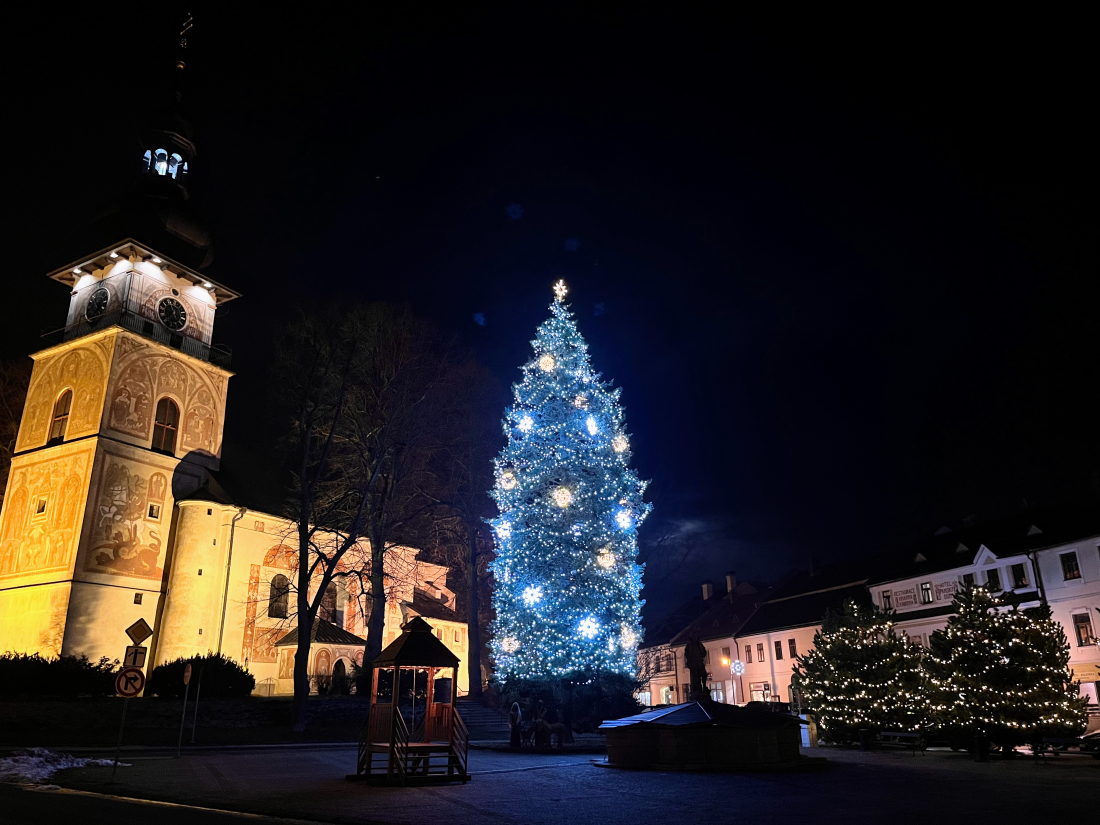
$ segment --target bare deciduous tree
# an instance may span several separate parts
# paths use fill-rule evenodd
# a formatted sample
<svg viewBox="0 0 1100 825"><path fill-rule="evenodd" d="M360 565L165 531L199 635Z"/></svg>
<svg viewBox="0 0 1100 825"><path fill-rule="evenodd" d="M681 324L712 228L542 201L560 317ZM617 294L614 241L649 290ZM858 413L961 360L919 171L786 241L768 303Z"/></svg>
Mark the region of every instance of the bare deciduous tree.
<svg viewBox="0 0 1100 825"><path fill-rule="evenodd" d="M371 660L381 650L386 602L386 554L404 529L435 504L423 491L432 488L432 454L438 450L438 408L449 368L431 328L406 312L386 305L375 304L315 314L303 314L280 341L276 381L290 423L285 442L293 483L287 513L297 526L296 618L298 637L294 669L294 728L303 729L309 686L308 664L311 635L326 588L338 577L356 577L369 612L366 660Z"/></svg>

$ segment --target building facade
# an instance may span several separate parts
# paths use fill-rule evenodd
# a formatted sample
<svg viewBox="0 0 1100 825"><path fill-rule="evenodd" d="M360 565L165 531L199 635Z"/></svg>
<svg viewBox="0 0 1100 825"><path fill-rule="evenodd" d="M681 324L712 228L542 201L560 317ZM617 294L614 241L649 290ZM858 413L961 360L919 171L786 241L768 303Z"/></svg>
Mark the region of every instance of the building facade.
<svg viewBox="0 0 1100 825"><path fill-rule="evenodd" d="M149 643L150 664L208 652L222 653L250 668L264 694L291 692L292 646L280 643L294 630L295 531L292 523L229 498L218 482L230 372L228 351L212 343L216 310L240 294L198 271L212 258L209 236L187 205L187 174L196 153L185 121L174 115L143 137L142 174L133 196L95 227L113 242L49 275L68 289L66 326L47 336L47 346L32 356L34 364L0 517L0 652L121 659L128 644L126 628L143 618L155 632ZM420 561L417 549L400 547L387 554L387 608L383 641L392 642L404 621L421 614L461 660L467 653L467 627L455 611L455 593L446 587L448 568ZM309 670L320 677L361 664L369 607L353 575L336 579L322 599L323 638L313 645ZM346 557L348 565L371 558L366 544ZM461 668L458 690L467 691L468 673Z"/></svg>

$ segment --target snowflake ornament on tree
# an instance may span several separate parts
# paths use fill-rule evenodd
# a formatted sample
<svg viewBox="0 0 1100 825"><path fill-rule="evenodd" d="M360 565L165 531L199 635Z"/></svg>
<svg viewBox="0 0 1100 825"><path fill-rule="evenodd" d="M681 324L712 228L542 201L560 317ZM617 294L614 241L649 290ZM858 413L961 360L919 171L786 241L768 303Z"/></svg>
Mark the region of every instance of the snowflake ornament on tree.
<svg viewBox="0 0 1100 825"><path fill-rule="evenodd" d="M538 328L532 359L522 367L523 379L513 387L513 402L504 422L507 444L496 462L496 484L492 493L501 515L492 522L499 547L493 568L496 577L493 655L502 677L564 676L577 671L596 670L633 674L642 631L640 622L642 565L637 564L637 529L651 509L641 498L646 487L629 466L630 452L617 390L592 370L585 343L565 302L566 284L557 283L550 318Z"/></svg>

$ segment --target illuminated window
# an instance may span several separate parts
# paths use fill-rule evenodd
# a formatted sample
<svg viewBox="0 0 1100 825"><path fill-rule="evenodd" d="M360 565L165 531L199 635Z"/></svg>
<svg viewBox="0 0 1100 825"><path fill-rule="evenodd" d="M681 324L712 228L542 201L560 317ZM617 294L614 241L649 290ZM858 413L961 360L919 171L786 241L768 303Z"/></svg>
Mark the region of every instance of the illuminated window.
<svg viewBox="0 0 1100 825"><path fill-rule="evenodd" d="M1026 567L1022 562L1011 566L1010 571L1012 575L1013 583L1013 589L1016 590L1026 588L1028 584L1026 573Z"/></svg>
<svg viewBox="0 0 1100 825"><path fill-rule="evenodd" d="M729 668L731 661L731 651L729 647L722 647L722 666Z"/></svg>
<svg viewBox="0 0 1100 825"><path fill-rule="evenodd" d="M779 661L783 659L783 652L782 645L781 641L778 640L774 642L775 654L775 660Z"/></svg>
<svg viewBox="0 0 1100 825"><path fill-rule="evenodd" d="M931 604L933 601L933 594L931 582L925 582L920 584L921 596L921 604Z"/></svg>
<svg viewBox="0 0 1100 825"><path fill-rule="evenodd" d="M1078 646L1091 646L1096 645L1096 638L1094 636L1089 614L1077 614L1072 617L1077 639Z"/></svg>
<svg viewBox="0 0 1100 825"><path fill-rule="evenodd" d="M289 579L280 573L272 578L270 585L268 614L269 618L287 618L290 587Z"/></svg>
<svg viewBox="0 0 1100 825"><path fill-rule="evenodd" d="M793 639L789 639L789 654L792 659L796 657L797 655L796 640L792 638Z"/></svg>
<svg viewBox="0 0 1100 825"><path fill-rule="evenodd" d="M746 644L744 647L745 655L745 659L746 663L751 663L753 662L751 645Z"/></svg>
<svg viewBox="0 0 1100 825"><path fill-rule="evenodd" d="M163 149L157 149L154 153L154 171L159 175L166 175L168 168L168 153Z"/></svg>
<svg viewBox="0 0 1100 825"><path fill-rule="evenodd" d="M70 413L73 395L71 389L66 389L56 401L54 408L47 446L58 444L64 440Z"/></svg>
<svg viewBox="0 0 1100 825"><path fill-rule="evenodd" d="M1001 586L999 570L995 569L991 569L987 571L987 588L992 592L997 592L1001 590Z"/></svg>
<svg viewBox="0 0 1100 825"><path fill-rule="evenodd" d="M179 419L179 408L170 398L162 398L157 404L152 447L154 451L170 455L174 455Z"/></svg>
<svg viewBox="0 0 1100 825"><path fill-rule="evenodd" d="M882 610L887 611L892 610L892 592L889 590L883 590L881 593Z"/></svg>
<svg viewBox="0 0 1100 825"><path fill-rule="evenodd" d="M1075 552L1061 554L1060 559L1065 581L1081 579L1081 575L1077 556Z"/></svg>

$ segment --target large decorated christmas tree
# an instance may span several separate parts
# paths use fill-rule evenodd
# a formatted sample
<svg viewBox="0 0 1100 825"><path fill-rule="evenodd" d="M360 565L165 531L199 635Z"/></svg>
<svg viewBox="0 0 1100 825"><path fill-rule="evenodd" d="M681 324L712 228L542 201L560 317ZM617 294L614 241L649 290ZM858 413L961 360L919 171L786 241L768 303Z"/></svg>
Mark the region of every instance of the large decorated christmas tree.
<svg viewBox="0 0 1100 825"><path fill-rule="evenodd" d="M503 677L563 676L584 670L634 674L637 644L641 641L641 565L637 564L637 529L651 508L641 500L645 485L630 468L630 446L619 401L620 391L592 370L587 347L565 302L565 285L557 283L550 318L538 328L532 359L522 366L523 379L513 386L513 402L503 423L508 442L496 462L496 484L492 493L501 514L492 522L499 542L493 568L496 580L493 602L496 614L492 646L498 673Z"/></svg>

